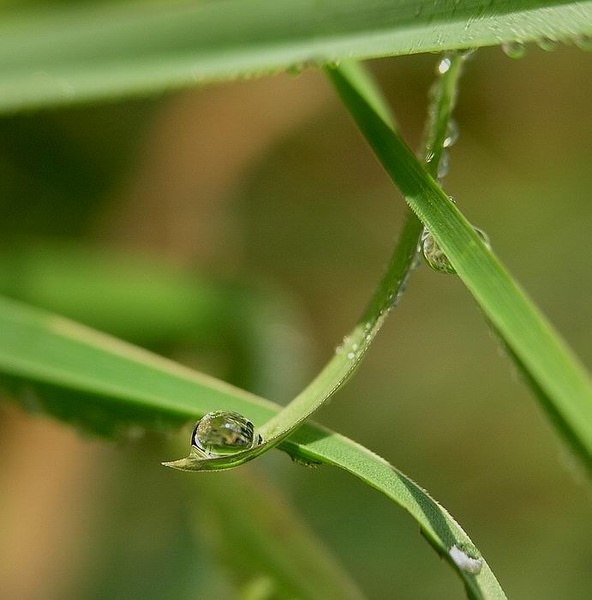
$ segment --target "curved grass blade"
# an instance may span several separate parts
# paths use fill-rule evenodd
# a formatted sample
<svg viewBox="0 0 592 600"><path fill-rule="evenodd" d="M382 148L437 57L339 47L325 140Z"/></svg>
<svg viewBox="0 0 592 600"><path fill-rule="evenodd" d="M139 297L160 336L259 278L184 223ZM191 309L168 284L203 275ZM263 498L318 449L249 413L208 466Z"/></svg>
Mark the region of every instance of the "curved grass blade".
<svg viewBox="0 0 592 600"><path fill-rule="evenodd" d="M329 74L338 92L355 121L387 172L406 198L407 202L429 229L461 278L509 349L519 368L523 371L552 422L569 445L583 461L588 471L592 471L592 385L589 375L576 357L476 233L472 227L421 164L396 131L389 126L374 109L363 88L345 66L328 70Z"/></svg>
<svg viewBox="0 0 592 600"><path fill-rule="evenodd" d="M443 2L432 0L326 0L317 3L306 0L218 0L199 2L133 2L104 6L61 6L48 10L5 11L0 20L0 112L6 112L148 94L210 82L329 64L348 58L361 59L534 41L543 38L570 42L579 37L592 34L592 3L562 0L462 0Z"/></svg>
<svg viewBox="0 0 592 600"><path fill-rule="evenodd" d="M410 270L416 254L421 225L413 214L406 221L399 241L396 246L386 272L361 319L343 341L327 364L303 391L299 394L277 415L258 429L262 441L253 447L228 456L208 456L192 445L189 456L178 460L162 463L166 466L187 471L217 470L234 468L256 458L281 443L342 387L359 365L384 322L392 307L396 304L404 290Z"/></svg>
<svg viewBox="0 0 592 600"><path fill-rule="evenodd" d="M245 415L257 425L267 422L280 411L281 407L249 393L120 341L46 312L0 298L0 390L14 397L25 407L46 412L84 429L112 436L131 428L146 427L164 430L198 418L213 410L233 410ZM332 464L351 473L384 494L411 514L430 543L460 576L471 598L482 600L502 600L505 596L485 560L478 575L464 570L450 556L451 547L471 547L471 540L449 514L422 489L384 460L351 440L307 421L278 447L300 462Z"/></svg>
<svg viewBox="0 0 592 600"><path fill-rule="evenodd" d="M404 291L417 251L422 226L410 210L400 240L396 246L386 272L361 319L316 378L275 417L259 430L259 443L229 456L210 456L192 444L189 456L163 465L186 471L216 470L233 468L253 459L274 447L287 437L327 401L347 380L360 363L391 309ZM426 146L424 154L428 169L435 174L438 170L451 113L455 103L457 86L464 57L458 54L447 58L449 67L438 79L434 85L433 101L426 128ZM371 77L354 63L349 63L348 74L362 89L366 90L374 111L389 127L394 127L389 110L380 92L375 86Z"/></svg>

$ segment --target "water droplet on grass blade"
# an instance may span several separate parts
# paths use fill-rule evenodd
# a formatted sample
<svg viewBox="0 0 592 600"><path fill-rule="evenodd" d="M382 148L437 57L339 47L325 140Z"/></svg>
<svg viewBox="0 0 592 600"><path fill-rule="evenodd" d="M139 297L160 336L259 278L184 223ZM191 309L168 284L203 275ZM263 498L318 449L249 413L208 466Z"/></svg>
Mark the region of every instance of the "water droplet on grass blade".
<svg viewBox="0 0 592 600"><path fill-rule="evenodd" d="M451 59L448 57L443 57L438 64L437 68L437 72L440 76L441 75L445 74L450 68L452 63Z"/></svg>
<svg viewBox="0 0 592 600"><path fill-rule="evenodd" d="M438 180L442 180L449 172L450 160L448 151L444 149L441 154L439 164L438 162L437 177Z"/></svg>
<svg viewBox="0 0 592 600"><path fill-rule="evenodd" d="M592 35L586 34L581 34L576 36L574 40L577 47L585 51L592 51Z"/></svg>
<svg viewBox="0 0 592 600"><path fill-rule="evenodd" d="M509 57L513 59L518 59L524 57L526 51L526 47L523 43L517 42L509 42L502 45L502 49L505 54Z"/></svg>
<svg viewBox="0 0 592 600"><path fill-rule="evenodd" d="M434 270L443 273L456 274L456 271L450 262L447 256L443 251L428 228L424 228L421 238L420 245L421 251L426 263ZM487 234L477 227L472 227L479 236L487 247L492 249Z"/></svg>
<svg viewBox="0 0 592 600"><path fill-rule="evenodd" d="M477 549L472 544L460 542L451 547L449 550L449 555L457 566L462 570L468 573L476 575L480 573L484 561Z"/></svg>
<svg viewBox="0 0 592 600"><path fill-rule="evenodd" d="M459 135L459 128L458 124L454 119L450 119L448 124L446 136L443 143L443 148L450 148L454 144L455 144L458 139Z"/></svg>
<svg viewBox="0 0 592 600"><path fill-rule="evenodd" d="M558 41L548 37L543 37L537 41L538 46L542 49L546 51L553 51L557 49L559 45Z"/></svg>
<svg viewBox="0 0 592 600"><path fill-rule="evenodd" d="M191 439L192 446L207 457L228 456L251 448L261 443L261 438L255 431L253 423L238 413L229 411L215 411L207 414L196 424Z"/></svg>

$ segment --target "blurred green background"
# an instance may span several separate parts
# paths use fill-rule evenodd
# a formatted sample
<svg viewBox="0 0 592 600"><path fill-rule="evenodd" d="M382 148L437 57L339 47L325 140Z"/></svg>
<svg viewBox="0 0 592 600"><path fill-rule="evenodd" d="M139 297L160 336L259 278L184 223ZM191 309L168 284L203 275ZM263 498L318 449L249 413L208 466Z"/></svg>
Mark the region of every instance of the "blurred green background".
<svg viewBox="0 0 592 600"><path fill-rule="evenodd" d="M86 322L281 402L287 401L318 370L359 315L381 273L401 224L404 205L319 72L306 72L296 77L280 76L140 100L0 118L0 292ZM458 280L423 268L414 273L409 289L355 377L317 419L376 451L428 489L460 522L482 550L509 597L525 599L591 598L592 532L591 491L488 329L474 302ZM3 402L0 415L0 597L13 599L236 598L241 583L259 572L234 573L216 514L216 494L232 498L235 474L200 476L166 471L160 464L186 446L188 432L111 442L95 440ZM445 185L469 219L489 234L493 248L586 363L592 365L590 210L592 138L592 55L568 46L548 53L532 45L523 59L511 60L498 49L480 50L467 65L456 115L461 130ZM331 468L304 469L277 452L243 472L270 479L370 598L450 599L464 597L461 585L422 539L412 520L373 490ZM425 55L372 62L409 142L418 148L436 56ZM226 480L218 489L208 479Z"/></svg>

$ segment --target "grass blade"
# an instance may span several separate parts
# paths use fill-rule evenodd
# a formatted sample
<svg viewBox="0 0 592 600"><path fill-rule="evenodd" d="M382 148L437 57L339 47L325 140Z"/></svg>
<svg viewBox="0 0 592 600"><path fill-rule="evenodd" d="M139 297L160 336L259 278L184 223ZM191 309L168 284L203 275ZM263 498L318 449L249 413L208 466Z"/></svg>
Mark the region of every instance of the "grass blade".
<svg viewBox="0 0 592 600"><path fill-rule="evenodd" d="M48 10L9 11L0 18L0 112L109 99L128 95L147 94L209 82L328 64L348 58L360 59L533 41L544 38L570 42L579 36L592 34L592 3L560 0L463 0L444 2L429 0L326 0L321 3L308 0L220 0L199 2L156 2L101 6L61 6Z"/></svg>
<svg viewBox="0 0 592 600"><path fill-rule="evenodd" d="M397 133L389 126L373 108L358 80L350 75L348 66L328 70L329 74L338 92L355 121L387 172L406 198L409 205L430 230L461 278L509 349L517 364L536 391L541 404L558 430L570 446L583 461L588 471L592 471L592 385L588 374L578 360L489 249Z"/></svg>

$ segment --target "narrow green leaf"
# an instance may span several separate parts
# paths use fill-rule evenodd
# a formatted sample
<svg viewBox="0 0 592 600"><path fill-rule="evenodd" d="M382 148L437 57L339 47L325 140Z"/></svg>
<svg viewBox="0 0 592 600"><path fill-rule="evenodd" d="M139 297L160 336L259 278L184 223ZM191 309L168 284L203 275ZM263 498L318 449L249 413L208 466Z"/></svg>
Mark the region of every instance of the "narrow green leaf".
<svg viewBox="0 0 592 600"><path fill-rule="evenodd" d="M113 435L142 427L165 429L196 419L213 410L233 410L245 415L260 427L281 410L279 406L244 391L62 318L6 299L0 299L0 388L29 409L48 413L87 430ZM422 489L383 459L343 436L311 423L304 423L299 429L279 445L297 461L331 464L349 472L383 493L411 514L432 546L459 574L471 598L495 600L506 598L485 560L478 575L459 568L449 553L453 546L473 548L471 540L449 514Z"/></svg>
<svg viewBox="0 0 592 600"><path fill-rule="evenodd" d="M571 42L580 36L592 35L592 3L561 0L330 0L319 2L311 0L218 0L197 2L157 2L102 6L61 6L45 11L11 11L0 18L0 111L7 112L31 108L93 101L191 86L208 81L217 81L327 64L349 58L361 59L532 41L543 38Z"/></svg>
<svg viewBox="0 0 592 600"><path fill-rule="evenodd" d="M592 471L592 386L588 373L554 330L475 232L473 228L425 169L397 132L390 128L373 108L364 90L345 68L336 68L328 71L337 90L355 121L387 172L404 195L409 205L430 230L457 272L511 352L520 368L525 371L543 407L570 446L582 459L588 469Z"/></svg>

